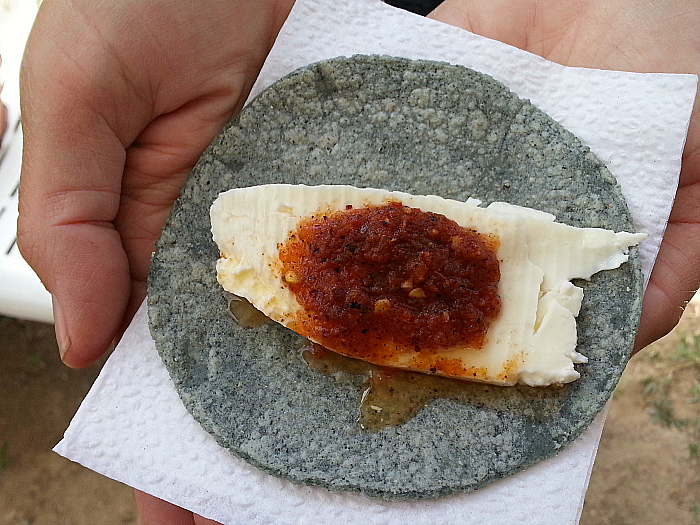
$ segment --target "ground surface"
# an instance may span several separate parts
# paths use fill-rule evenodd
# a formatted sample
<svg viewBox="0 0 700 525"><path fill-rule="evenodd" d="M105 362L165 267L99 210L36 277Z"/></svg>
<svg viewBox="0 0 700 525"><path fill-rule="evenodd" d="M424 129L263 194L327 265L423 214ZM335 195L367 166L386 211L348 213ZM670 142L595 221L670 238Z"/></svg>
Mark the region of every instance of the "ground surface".
<svg viewBox="0 0 700 525"><path fill-rule="evenodd" d="M700 524L700 339L691 337L700 333L700 305L691 303L681 324L673 333L646 350L631 361L615 394L601 442L583 512L581 525L644 525L648 524L687 525ZM98 372L98 367L77 371L67 369L60 364L51 326L3 318L0 322L0 525L133 525L137 523L130 489L65 460L51 452Z"/></svg>

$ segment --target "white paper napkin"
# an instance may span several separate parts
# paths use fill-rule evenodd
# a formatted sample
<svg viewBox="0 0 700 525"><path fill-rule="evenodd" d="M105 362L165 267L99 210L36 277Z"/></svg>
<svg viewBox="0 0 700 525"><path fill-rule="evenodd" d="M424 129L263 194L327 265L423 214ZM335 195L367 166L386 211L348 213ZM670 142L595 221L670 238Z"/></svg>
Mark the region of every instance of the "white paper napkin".
<svg viewBox="0 0 700 525"><path fill-rule="evenodd" d="M265 474L221 449L185 411L157 354L147 326L146 306L142 307L55 450L62 455L96 471L225 524L434 524L570 524L578 521L605 415L601 414L579 438L557 456L475 492L426 501L384 501L359 495L301 486ZM642 267L648 279L674 196L684 142L697 83L694 75L637 74L562 67L517 49L382 4L377 0L355 0L341 4L327 0L297 0L250 96L299 66L334 56L363 53L443 60L472 67L495 77L532 102L579 136L619 179L638 229L650 235L641 248Z"/></svg>

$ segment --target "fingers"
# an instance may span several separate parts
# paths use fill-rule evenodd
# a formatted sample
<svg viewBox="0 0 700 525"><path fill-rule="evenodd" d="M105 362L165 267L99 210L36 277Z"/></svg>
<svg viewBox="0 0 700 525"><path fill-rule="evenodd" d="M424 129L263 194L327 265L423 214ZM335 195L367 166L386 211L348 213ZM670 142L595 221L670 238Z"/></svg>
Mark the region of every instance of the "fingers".
<svg viewBox="0 0 700 525"><path fill-rule="evenodd" d="M28 42L21 74L23 125L25 144L21 182L18 246L54 298L57 338L64 362L71 366L84 366L95 360L120 334L145 295L145 281L153 246L187 173L205 147L243 101L292 3L287 0L232 2L214 0L194 4L186 0L130 1L119 3L72 0L48 0L43 3Z"/></svg>
<svg viewBox="0 0 700 525"><path fill-rule="evenodd" d="M195 515L191 512L159 499L140 491L135 490L135 497L141 525L221 525L217 522Z"/></svg>
<svg viewBox="0 0 700 525"><path fill-rule="evenodd" d="M203 517L195 514L194 519L195 525L221 525L220 523Z"/></svg>
<svg viewBox="0 0 700 525"><path fill-rule="evenodd" d="M233 110L231 102L232 97L224 95L205 97L187 104L177 110L157 118L150 124L127 150L122 186L120 205L114 224L120 235L123 248L128 260L131 292L118 335L122 333L146 296L151 255L155 250L155 244L165 223L171 208L194 163L204 149L229 119Z"/></svg>
<svg viewBox="0 0 700 525"><path fill-rule="evenodd" d="M634 352L638 351L669 332L678 322L686 305L700 285L700 152L695 155L688 154L684 160L680 184L659 253L644 296L642 315L635 345Z"/></svg>
<svg viewBox="0 0 700 525"><path fill-rule="evenodd" d="M635 353L667 334L676 326L682 315L685 307L697 290L700 278L696 262L700 256L700 250L685 250L682 245L692 239L691 234L697 239L700 234L700 228L682 227L677 229L671 228L671 232L667 232L662 243L664 258L658 259L654 267L650 281L644 295L642 314L633 352ZM695 260L688 259L694 255Z"/></svg>
<svg viewBox="0 0 700 525"><path fill-rule="evenodd" d="M7 128L8 124L8 113L7 109L0 100L0 142Z"/></svg>
<svg viewBox="0 0 700 525"><path fill-rule="evenodd" d="M71 366L84 366L95 360L108 347L119 327L130 293L129 267L120 236L113 223L119 208L122 173L126 155L122 141L130 141L129 130L123 129L121 138L105 114L131 95L98 39L87 30L79 32L66 31L67 17L53 8L59 4L49 2L37 18L32 34L43 33L43 38L29 38L27 58L22 67L22 103L24 146L20 193L20 214L18 222L18 246L54 298L57 338L64 361ZM105 99L106 88L112 91L111 102Z"/></svg>

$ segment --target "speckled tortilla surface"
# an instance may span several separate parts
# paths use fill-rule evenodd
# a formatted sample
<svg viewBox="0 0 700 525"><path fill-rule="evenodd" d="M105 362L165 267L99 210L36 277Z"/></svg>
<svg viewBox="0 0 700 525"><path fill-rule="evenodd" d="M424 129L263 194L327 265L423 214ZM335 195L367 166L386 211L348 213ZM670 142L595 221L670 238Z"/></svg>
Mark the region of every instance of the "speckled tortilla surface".
<svg viewBox="0 0 700 525"><path fill-rule="evenodd" d="M311 369L299 355L300 337L273 322L256 328L241 328L228 316L226 300L216 280L215 264L219 254L210 234L209 207L219 193L232 188L270 183L315 184L349 184L466 200L470 195L487 202L498 200L545 210L567 224L632 231L631 219L619 188L607 169L575 136L492 78L460 66L387 57L358 57L333 59L295 71L260 94L215 139L192 172L158 242L149 279L150 328L158 350L188 411L223 447L261 469L295 482L389 498L434 498L457 491L471 491L555 454L582 433L608 399L627 361L641 309L642 279L636 256L618 270L603 272L583 284L586 294L578 321L579 351L589 357L589 364L577 365L582 378L561 388L500 387L470 384L460 402L442 399L431 403L406 424L372 433L362 431L357 422L364 377L341 373L327 377Z"/></svg>

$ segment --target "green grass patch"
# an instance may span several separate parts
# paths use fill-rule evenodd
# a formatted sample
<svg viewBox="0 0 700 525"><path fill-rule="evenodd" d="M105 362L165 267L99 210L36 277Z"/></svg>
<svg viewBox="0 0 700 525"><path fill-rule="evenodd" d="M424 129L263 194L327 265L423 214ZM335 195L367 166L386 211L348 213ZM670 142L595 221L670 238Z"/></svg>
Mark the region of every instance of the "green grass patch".
<svg viewBox="0 0 700 525"><path fill-rule="evenodd" d="M664 375L660 377L648 377L641 380L641 385L648 404L650 414L653 421L666 426L677 428L685 428L693 433L700 432L700 418L682 419L676 416L670 394L674 392L674 399L678 398L679 390L677 381L681 371L697 370L699 374L694 380L692 378L689 388L686 381L683 386L683 391L688 393L682 403L700 403L700 339L700 335L685 334L679 337L677 345L674 350L663 356L658 352L654 352L650 357L650 361L664 361L666 370L658 370Z"/></svg>
<svg viewBox="0 0 700 525"><path fill-rule="evenodd" d="M689 457L692 459L696 459L698 456L700 451L700 447L698 443L689 443L688 445Z"/></svg>
<svg viewBox="0 0 700 525"><path fill-rule="evenodd" d="M691 387L689 393L689 402L692 403L699 403L700 401L700 380L696 380L694 384Z"/></svg>
<svg viewBox="0 0 700 525"><path fill-rule="evenodd" d="M687 424L686 420L675 418L674 409L668 397L668 392L664 391L655 399L651 400L651 412L652 420L669 427L682 428Z"/></svg>
<svg viewBox="0 0 700 525"><path fill-rule="evenodd" d="M673 358L674 360L693 365L700 368L700 335L691 335L689 334L681 337L679 345Z"/></svg>
<svg viewBox="0 0 700 525"><path fill-rule="evenodd" d="M656 393L658 389L658 385L656 383L653 378L645 378L642 382L643 390L644 394L648 396Z"/></svg>
<svg viewBox="0 0 700 525"><path fill-rule="evenodd" d="M46 364L43 356L36 354L28 355L27 359L28 367L33 371L37 371L41 369L45 368Z"/></svg>

